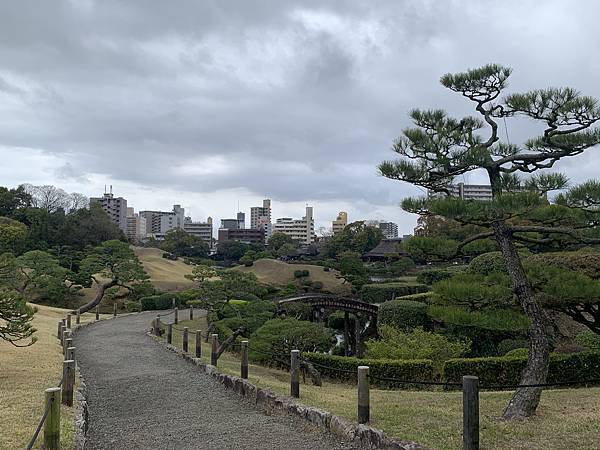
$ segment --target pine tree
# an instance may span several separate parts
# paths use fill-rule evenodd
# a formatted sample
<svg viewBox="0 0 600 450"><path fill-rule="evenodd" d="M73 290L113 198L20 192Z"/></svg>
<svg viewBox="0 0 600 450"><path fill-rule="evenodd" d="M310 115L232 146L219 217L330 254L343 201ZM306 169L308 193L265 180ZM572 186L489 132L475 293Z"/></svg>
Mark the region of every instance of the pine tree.
<svg viewBox="0 0 600 450"><path fill-rule="evenodd" d="M409 113L416 127L405 129L392 148L401 158L379 164L380 173L387 178L404 181L426 188L437 195L402 200L402 208L410 212L434 214L467 225L475 225L483 230L458 242L438 238L435 247L440 257L453 258L478 240L493 240L502 253L511 281L512 291L531 323L528 361L521 380L522 384L540 384L546 381L549 358L549 346L544 311L528 280L518 250L518 245L568 245L598 243L596 225L599 223L600 183L594 180L568 189L549 202L547 192L566 189L569 181L562 174L545 172L562 159L578 155L600 143L600 131L591 128L600 118L600 110L596 99L584 96L572 88L549 88L501 97L512 69L492 64L462 73L443 75L440 84L471 101L480 117L451 118L442 110L414 110ZM492 190L492 201L468 201L450 196L449 186L455 178L478 169L487 172ZM516 116L526 116L544 127L542 135L531 139L521 145L500 141L499 124ZM534 415L541 395L541 388L526 388L517 389L503 415L505 419L520 419Z"/></svg>

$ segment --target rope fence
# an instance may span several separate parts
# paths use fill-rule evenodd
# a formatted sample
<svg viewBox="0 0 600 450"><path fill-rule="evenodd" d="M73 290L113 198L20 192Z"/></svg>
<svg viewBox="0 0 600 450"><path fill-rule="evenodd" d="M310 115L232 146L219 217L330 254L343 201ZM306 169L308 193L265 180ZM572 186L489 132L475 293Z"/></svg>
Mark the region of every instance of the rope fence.
<svg viewBox="0 0 600 450"><path fill-rule="evenodd" d="M339 368L316 362L300 357L300 350L291 350L290 354L271 352L248 345L248 339L240 342L232 342L226 350L239 349L241 353L240 370L242 379L248 379L248 350L263 356L268 356L271 360L289 368L290 376L290 396L298 398L300 394L299 373L302 364L343 374L351 374L357 377L357 422L364 425L370 421L370 381L392 383L403 385L421 385L462 388L463 396L463 448L469 450L479 450L479 394L480 388L495 390L512 390L524 388L543 388L595 384L600 384L600 378L586 380L553 382L532 384L500 384L488 383L474 376L462 376L462 382L429 380L410 380L369 374L369 366L358 366L355 370ZM212 333L202 334L198 329L195 335L207 338L212 336L211 364L216 366L218 361L217 349L218 345L218 334ZM183 333L183 348L186 353L190 329L177 327L173 324L167 324L169 344L172 342L172 329ZM160 319L158 315L154 326L155 334L159 334ZM196 356L200 357L199 347L197 342Z"/></svg>

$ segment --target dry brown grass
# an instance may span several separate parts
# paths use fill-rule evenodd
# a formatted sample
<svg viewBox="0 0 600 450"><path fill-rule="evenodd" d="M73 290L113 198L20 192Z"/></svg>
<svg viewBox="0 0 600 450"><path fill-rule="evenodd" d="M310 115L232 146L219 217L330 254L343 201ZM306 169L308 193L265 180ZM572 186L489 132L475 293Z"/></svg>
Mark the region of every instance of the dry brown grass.
<svg viewBox="0 0 600 450"><path fill-rule="evenodd" d="M499 418L512 393L508 392L482 392L480 396L481 449L600 449L600 388L545 390L536 417L525 422L506 422ZM371 389L371 425L384 430L389 435L418 442L430 448L448 450L462 448L462 392L385 390ZM322 388L302 383L300 402L322 408L350 420L356 420L356 389L354 385L324 381ZM287 372L251 364L249 368L249 381L260 387L267 387L281 394L289 395L289 376ZM219 360L218 367L221 372L239 376L240 366L239 357L226 352ZM202 318L197 320L180 322L179 327L187 326L192 330L199 328L206 331L206 321ZM210 357L210 344L203 344L203 359L208 361ZM181 335L174 331L174 344L181 348ZM190 350L194 351L194 338L190 337Z"/></svg>
<svg viewBox="0 0 600 450"><path fill-rule="evenodd" d="M254 262L253 266L248 267L242 266L236 267L235 270L254 273L260 282L282 285L298 281L294 277L294 271L299 270L308 270L310 274L308 280L322 282L324 290L341 294L346 294L351 292L351 286L347 283L343 283L343 280L337 277L338 272L332 269L328 273L320 266L305 264L289 264L278 260L268 259L262 259Z"/></svg>
<svg viewBox="0 0 600 450"><path fill-rule="evenodd" d="M30 347L18 348L0 340L0 449L15 449L24 448L32 436L44 410L44 390L57 385L62 375L62 365L63 357L59 342L56 336L57 322L65 316L68 310L37 305L38 311L34 317L33 323L38 341ZM72 448L74 431L74 408L61 406L61 439L63 448ZM95 319L93 314L83 314L82 323ZM43 430L38 439L38 446L42 439Z"/></svg>
<svg viewBox="0 0 600 450"><path fill-rule="evenodd" d="M151 283L158 289L166 291L177 291L189 289L195 284L184 276L192 273L192 266L186 264L179 260L169 260L162 257L163 251L159 249L153 248L133 247L134 253L138 256L150 278Z"/></svg>

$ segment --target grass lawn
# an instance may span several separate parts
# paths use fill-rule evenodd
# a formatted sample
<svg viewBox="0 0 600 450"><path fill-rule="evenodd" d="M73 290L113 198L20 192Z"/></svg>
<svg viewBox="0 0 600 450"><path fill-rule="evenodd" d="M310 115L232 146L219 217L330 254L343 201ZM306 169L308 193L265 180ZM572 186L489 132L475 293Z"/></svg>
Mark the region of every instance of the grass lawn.
<svg viewBox="0 0 600 450"><path fill-rule="evenodd" d="M290 283L294 283L298 280L294 277L294 271L299 270L308 270L310 274L307 280L314 281L318 281L323 283L323 289L330 292L341 294L347 294L351 292L351 286L347 283L343 283L342 279L337 278L338 272L332 269L327 272L321 266L306 264L289 264L282 261L271 259L262 259L255 261L251 267L239 266L233 269L245 272L253 272L261 282L279 285L284 285Z"/></svg>
<svg viewBox="0 0 600 450"><path fill-rule="evenodd" d="M33 325L37 330L36 334L38 341L30 347L18 348L0 340L0 449L12 449L25 448L31 438L44 411L44 390L57 385L62 375L62 365L63 357L60 345L56 336L58 320L65 317L68 310L37 305L38 311L34 316ZM61 406L61 442L64 448L72 448L74 435L74 408ZM82 323L95 319L94 314L89 313L81 316ZM38 439L36 448L40 448L43 437L43 428Z"/></svg>
<svg viewBox="0 0 600 450"><path fill-rule="evenodd" d="M549 390L545 391L536 417L526 422L506 422L498 419L511 396L511 392L481 392L480 400L481 449L600 449L600 388ZM371 425L382 429L389 435L418 442L428 447L443 450L462 448L462 392L382 390L371 389ZM324 381L322 388L305 383L301 385L300 402L322 408L350 420L356 420L356 386ZM279 393L289 395L289 376L287 372L250 364L248 380L260 387L268 387ZM225 353L219 360L218 366L220 371L239 376L239 359L235 354ZM178 327L188 326L191 331L197 329L206 330L206 321L202 318L192 321L180 321ZM181 333L174 331L173 344L181 348ZM210 346L203 343L203 359L210 360ZM190 336L190 352L194 351L194 337Z"/></svg>
<svg viewBox="0 0 600 450"><path fill-rule="evenodd" d="M156 289L168 291L178 291L188 289L194 286L193 282L184 276L192 273L192 266L186 264L179 260L170 260L162 257L163 251L155 248L133 247L133 250L140 260L145 270L150 277L150 281Z"/></svg>

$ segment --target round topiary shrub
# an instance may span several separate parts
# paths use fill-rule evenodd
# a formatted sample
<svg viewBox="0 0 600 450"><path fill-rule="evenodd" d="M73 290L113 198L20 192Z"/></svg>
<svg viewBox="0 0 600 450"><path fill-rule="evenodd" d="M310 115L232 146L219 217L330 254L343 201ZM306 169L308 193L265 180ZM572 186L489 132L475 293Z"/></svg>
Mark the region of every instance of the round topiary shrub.
<svg viewBox="0 0 600 450"><path fill-rule="evenodd" d="M488 275L495 272L499 272L506 273L507 271L505 262L501 252L490 252L478 256L472 259L469 265L468 271L473 274Z"/></svg>
<svg viewBox="0 0 600 450"><path fill-rule="evenodd" d="M528 341L524 339L503 339L498 345L498 355L505 355L512 350L517 349L524 348L528 348Z"/></svg>
<svg viewBox="0 0 600 450"><path fill-rule="evenodd" d="M517 348L512 350L511 350L505 354L505 356L510 357L528 357L528 352L529 352L528 348Z"/></svg>
<svg viewBox="0 0 600 450"><path fill-rule="evenodd" d="M430 323L427 314L427 305L422 302L406 300L393 300L380 304L378 315L378 323L382 325L389 325L402 330L411 330L417 327L425 327Z"/></svg>

